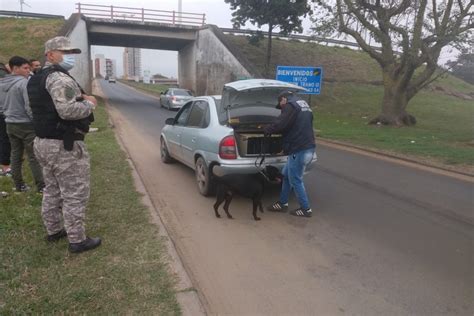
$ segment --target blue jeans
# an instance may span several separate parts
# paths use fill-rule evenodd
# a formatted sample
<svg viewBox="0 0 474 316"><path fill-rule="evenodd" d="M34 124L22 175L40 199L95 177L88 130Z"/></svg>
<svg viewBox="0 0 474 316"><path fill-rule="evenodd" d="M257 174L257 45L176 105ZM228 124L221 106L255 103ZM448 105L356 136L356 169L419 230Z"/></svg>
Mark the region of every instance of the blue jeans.
<svg viewBox="0 0 474 316"><path fill-rule="evenodd" d="M290 191L293 189L295 193L300 205L302 209L310 209L308 198L305 189L303 181L303 176L306 166L310 164L312 160L315 151L315 147L312 148L306 149L298 152L294 154L289 155L287 163L283 169L282 173L284 177L283 181L282 188L280 195L280 203L284 204L288 203Z"/></svg>

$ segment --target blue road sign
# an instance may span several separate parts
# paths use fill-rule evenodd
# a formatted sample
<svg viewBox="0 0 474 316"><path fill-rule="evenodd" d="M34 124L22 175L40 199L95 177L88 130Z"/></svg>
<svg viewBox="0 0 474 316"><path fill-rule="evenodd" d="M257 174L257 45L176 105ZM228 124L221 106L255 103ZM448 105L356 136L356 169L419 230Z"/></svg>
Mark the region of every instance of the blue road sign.
<svg viewBox="0 0 474 316"><path fill-rule="evenodd" d="M311 67L289 66L277 66L276 79L282 81L292 83L301 87L307 89L306 94L320 94L320 91L322 79L322 67Z"/></svg>

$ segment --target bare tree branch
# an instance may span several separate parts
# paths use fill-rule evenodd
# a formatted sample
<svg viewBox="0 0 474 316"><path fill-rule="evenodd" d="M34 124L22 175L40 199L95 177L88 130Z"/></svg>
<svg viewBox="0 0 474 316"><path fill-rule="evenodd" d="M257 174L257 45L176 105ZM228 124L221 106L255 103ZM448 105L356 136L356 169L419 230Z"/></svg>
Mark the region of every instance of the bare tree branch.
<svg viewBox="0 0 474 316"><path fill-rule="evenodd" d="M436 0L432 0L432 5L433 17L435 26L435 30L439 29L440 27L439 22L439 18L437 9L437 5Z"/></svg>
<svg viewBox="0 0 474 316"><path fill-rule="evenodd" d="M378 28L373 25L366 19L364 17L360 12L360 11L355 8L351 0L343 0L346 5L347 6L350 13L354 14L357 19L362 23L362 25L381 38L385 35ZM337 1L340 2L340 0Z"/></svg>
<svg viewBox="0 0 474 316"><path fill-rule="evenodd" d="M444 14L443 19L441 25L441 29L439 30L445 30L449 21L450 21L451 10L453 5L453 0L448 0L447 6L445 11Z"/></svg>
<svg viewBox="0 0 474 316"><path fill-rule="evenodd" d="M337 0L337 7L340 26L340 30L352 36L356 40L360 47L379 63L381 65L385 64L384 60L381 54L374 49L369 45L366 42L359 33L348 27L344 21L343 15L344 17L341 0Z"/></svg>
<svg viewBox="0 0 474 316"><path fill-rule="evenodd" d="M435 81L443 75L450 71L454 66L455 65L451 65L451 66L446 69L445 69L442 71L437 75L433 77L429 80L425 82L421 85L419 86L419 90L421 90L430 84Z"/></svg>
<svg viewBox="0 0 474 316"><path fill-rule="evenodd" d="M421 0L420 4L415 21L413 33L412 46L411 53L413 56L417 56L418 52L420 49L422 43L421 42L421 37L423 26L424 20L424 16L426 5L426 0Z"/></svg>
<svg viewBox="0 0 474 316"><path fill-rule="evenodd" d="M401 14L402 13L407 10L410 6L412 1L410 0L403 0L400 6L396 7L391 10L390 11L388 15L390 17Z"/></svg>

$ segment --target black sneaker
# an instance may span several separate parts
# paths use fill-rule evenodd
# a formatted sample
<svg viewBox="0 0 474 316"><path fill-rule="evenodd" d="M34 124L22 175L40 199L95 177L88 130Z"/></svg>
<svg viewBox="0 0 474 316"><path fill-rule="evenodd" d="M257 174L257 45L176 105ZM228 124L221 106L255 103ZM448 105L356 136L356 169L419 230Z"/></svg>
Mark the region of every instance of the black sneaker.
<svg viewBox="0 0 474 316"><path fill-rule="evenodd" d="M286 212L288 209L288 203L284 204L283 204L278 201L272 205L267 207L267 210L273 212Z"/></svg>
<svg viewBox="0 0 474 316"><path fill-rule="evenodd" d="M312 216L312 212L311 208L303 210L302 208L298 208L298 209L291 211L290 212L291 215L299 217L310 217Z"/></svg>
<svg viewBox="0 0 474 316"><path fill-rule="evenodd" d="M85 237L87 238L83 241L78 243L69 243L69 251L72 253L80 253L86 251L91 250L97 247L101 244L101 239L99 238L95 238Z"/></svg>
<svg viewBox="0 0 474 316"><path fill-rule="evenodd" d="M51 235L47 235L46 239L47 239L48 242L54 242L58 241L62 238L66 237L67 235L67 231L66 233L65 229L61 229L60 231L56 233Z"/></svg>

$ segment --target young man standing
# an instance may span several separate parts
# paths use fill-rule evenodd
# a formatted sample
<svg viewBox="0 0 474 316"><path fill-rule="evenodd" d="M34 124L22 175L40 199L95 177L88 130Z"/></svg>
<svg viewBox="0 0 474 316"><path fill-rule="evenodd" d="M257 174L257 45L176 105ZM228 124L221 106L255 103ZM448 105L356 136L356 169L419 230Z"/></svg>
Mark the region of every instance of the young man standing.
<svg viewBox="0 0 474 316"><path fill-rule="evenodd" d="M22 167L24 150L28 157L29 165L33 175L38 192L42 192L44 184L41 168L36 159L33 148L33 142L36 135L32 121L32 113L29 105L29 101L27 91L27 83L30 70L29 61L19 56L15 56L10 59L9 63L12 73L6 76L2 82L2 89L6 92L4 112L7 132L11 145L11 163L12 175L16 190L21 193L30 189L24 182L22 175Z"/></svg>
<svg viewBox="0 0 474 316"><path fill-rule="evenodd" d="M29 64L30 62L30 76L34 75L35 74L41 69L41 65L40 61L39 61L35 59L30 59Z"/></svg>
<svg viewBox="0 0 474 316"><path fill-rule="evenodd" d="M290 211L291 215L302 217L312 217L312 212L303 182L303 176L305 168L311 163L315 152L315 139L313 129L313 116L312 111L307 103L294 95L289 91L284 91L278 97L278 103L277 108L281 108L281 113L275 123L265 128L265 134L281 133L283 136L283 152L288 155L288 160L282 172L284 177L281 191L279 201L268 207L268 211L279 212L286 212L288 208L288 202L291 189L293 189L300 204L300 208Z"/></svg>

